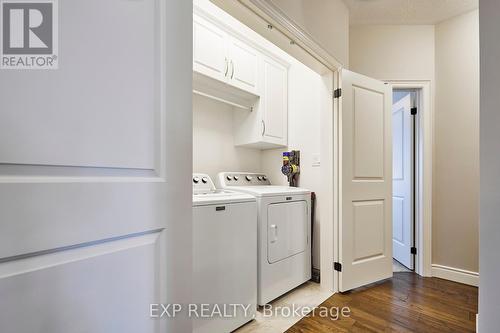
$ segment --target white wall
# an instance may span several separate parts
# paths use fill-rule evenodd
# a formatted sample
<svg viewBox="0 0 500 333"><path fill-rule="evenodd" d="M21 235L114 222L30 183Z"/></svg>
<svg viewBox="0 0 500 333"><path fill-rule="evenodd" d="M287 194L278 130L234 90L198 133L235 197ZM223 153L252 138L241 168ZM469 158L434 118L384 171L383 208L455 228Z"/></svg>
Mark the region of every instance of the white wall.
<svg viewBox="0 0 500 333"><path fill-rule="evenodd" d="M479 333L497 332L500 326L500 289L498 285L500 278L499 252L498 247L500 243L500 179L499 175L500 165L500 114L499 110L500 100L499 88L500 84L500 67L498 63L500 56L500 45L498 41L500 28L500 2L496 0L481 0L479 10L480 32L481 71L480 150L480 169L481 173L480 194L481 199L480 206L480 277L479 300Z"/></svg>
<svg viewBox="0 0 500 333"><path fill-rule="evenodd" d="M351 70L382 80L425 80L431 82L431 97L434 116L433 215L433 234L432 263L477 272L478 266L478 244L477 231L478 209L478 89L478 44L477 13L472 12L443 22L435 26L406 25L352 26L350 34L350 60ZM462 93L464 84L467 88L467 93Z"/></svg>
<svg viewBox="0 0 500 333"><path fill-rule="evenodd" d="M429 80L434 86L435 66L434 50L435 46L434 26L428 25L403 26L398 25L366 25L361 26L352 26L350 32L350 70L381 80Z"/></svg>
<svg viewBox="0 0 500 333"><path fill-rule="evenodd" d="M315 41L346 68L349 66L349 10L342 0L269 0L275 4L291 19L305 31L309 33Z"/></svg>
<svg viewBox="0 0 500 333"><path fill-rule="evenodd" d="M436 25L436 105L434 123L434 170L432 250L432 263L478 272L479 250L479 84L479 35L478 10L456 17Z"/></svg>
<svg viewBox="0 0 500 333"><path fill-rule="evenodd" d="M229 171L261 172L261 150L245 148L239 148L234 146L233 131L233 112L248 112L211 99L193 94L193 172L206 173L214 180L218 172Z"/></svg>

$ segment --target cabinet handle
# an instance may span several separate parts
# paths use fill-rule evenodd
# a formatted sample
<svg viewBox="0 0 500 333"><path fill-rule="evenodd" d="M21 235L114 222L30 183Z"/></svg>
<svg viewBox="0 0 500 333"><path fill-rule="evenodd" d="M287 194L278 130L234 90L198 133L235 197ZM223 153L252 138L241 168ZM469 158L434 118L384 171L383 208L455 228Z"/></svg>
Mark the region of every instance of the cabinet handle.
<svg viewBox="0 0 500 333"><path fill-rule="evenodd" d="M224 72L225 70L224 76L226 77L228 73L229 67L228 60L226 56L225 61L225 68Z"/></svg>
<svg viewBox="0 0 500 333"><path fill-rule="evenodd" d="M265 134L266 129L266 125L264 120L260 121L262 122L262 136L266 135Z"/></svg>
<svg viewBox="0 0 500 333"><path fill-rule="evenodd" d="M233 60L231 60L231 69L232 67L231 79L233 79L235 70Z"/></svg>

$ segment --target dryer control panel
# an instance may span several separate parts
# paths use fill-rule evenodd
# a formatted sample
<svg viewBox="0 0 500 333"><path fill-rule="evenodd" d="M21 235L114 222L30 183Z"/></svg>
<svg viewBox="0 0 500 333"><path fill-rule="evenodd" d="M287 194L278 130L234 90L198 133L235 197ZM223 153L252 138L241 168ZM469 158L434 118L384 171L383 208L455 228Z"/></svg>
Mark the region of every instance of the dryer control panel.
<svg viewBox="0 0 500 333"><path fill-rule="evenodd" d="M271 185L269 178L265 174L259 173L255 173L233 172L222 172L218 174L217 183L218 187L237 186L252 186L267 185Z"/></svg>

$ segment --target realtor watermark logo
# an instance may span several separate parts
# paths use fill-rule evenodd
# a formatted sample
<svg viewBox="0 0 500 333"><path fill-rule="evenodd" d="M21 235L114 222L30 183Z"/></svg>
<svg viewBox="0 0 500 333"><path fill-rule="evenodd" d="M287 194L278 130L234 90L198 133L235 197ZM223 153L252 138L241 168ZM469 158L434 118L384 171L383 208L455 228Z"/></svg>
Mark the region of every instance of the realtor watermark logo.
<svg viewBox="0 0 500 333"><path fill-rule="evenodd" d="M0 69L58 69L58 17L57 0L28 0L24 1L14 0L0 0Z"/></svg>

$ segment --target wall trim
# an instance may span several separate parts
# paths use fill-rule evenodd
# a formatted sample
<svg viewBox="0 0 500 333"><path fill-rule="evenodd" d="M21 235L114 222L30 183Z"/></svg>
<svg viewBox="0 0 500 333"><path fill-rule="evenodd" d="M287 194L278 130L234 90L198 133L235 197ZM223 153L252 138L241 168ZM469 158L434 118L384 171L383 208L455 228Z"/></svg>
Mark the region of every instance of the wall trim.
<svg viewBox="0 0 500 333"><path fill-rule="evenodd" d="M479 286L479 273L442 265L432 264L432 276L453 281L456 282L465 284L473 286Z"/></svg>
<svg viewBox="0 0 500 333"><path fill-rule="evenodd" d="M278 29L293 42L297 44L314 58L328 68L329 70L334 71L344 66L333 56L330 54L308 33L289 17L277 6L270 1L264 0L238 0L243 4L253 11L255 13Z"/></svg>

